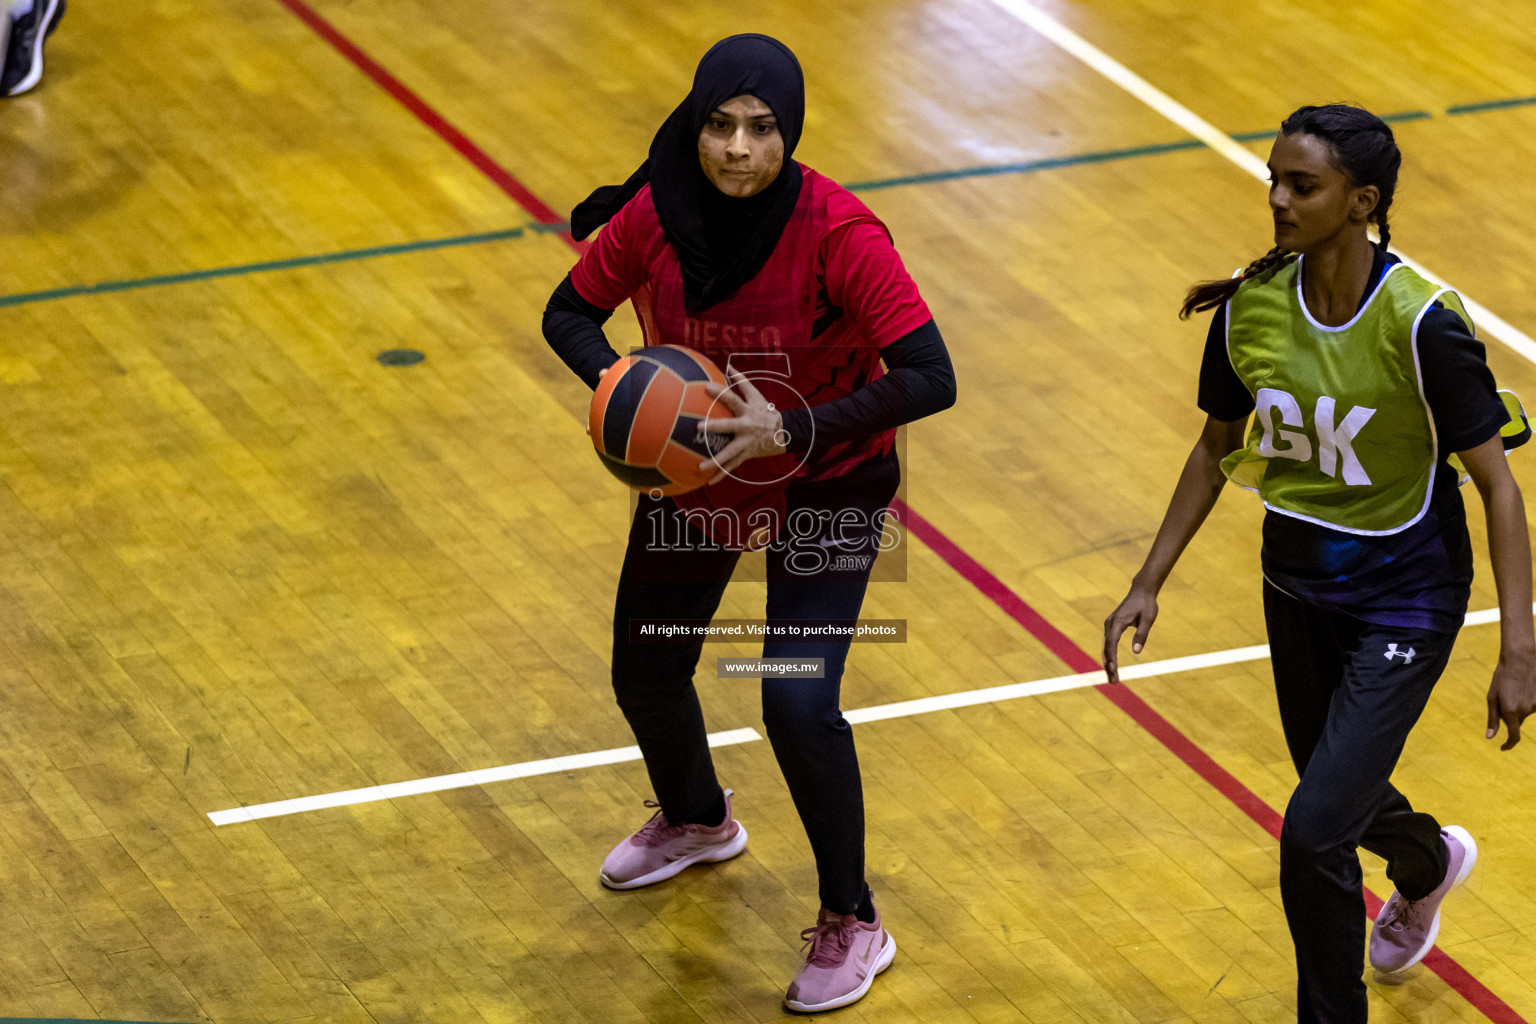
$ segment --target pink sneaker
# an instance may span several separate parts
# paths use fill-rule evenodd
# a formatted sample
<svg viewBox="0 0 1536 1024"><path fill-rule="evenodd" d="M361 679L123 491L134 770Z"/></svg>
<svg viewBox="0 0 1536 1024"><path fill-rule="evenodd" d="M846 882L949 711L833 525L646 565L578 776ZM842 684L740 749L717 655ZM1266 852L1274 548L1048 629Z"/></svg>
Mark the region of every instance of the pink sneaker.
<svg viewBox="0 0 1536 1024"><path fill-rule="evenodd" d="M1444 879L1429 895L1414 901L1406 900L1395 890L1375 920L1369 945L1369 961L1375 969L1384 973L1399 973L1417 964L1433 947L1439 931L1441 904L1451 890L1465 881L1477 860L1477 846L1471 835L1461 826L1448 826L1440 833L1448 852L1448 866Z"/></svg>
<svg viewBox="0 0 1536 1024"><path fill-rule="evenodd" d="M746 847L748 835L744 827L731 817L731 789L724 791L726 811L723 823L713 827L694 824L671 825L654 801L645 801L645 807L658 809L641 829L618 844L605 860L600 871L600 882L609 889L626 890L644 886L670 878L695 863L724 861L738 855Z"/></svg>
<svg viewBox="0 0 1536 1024"><path fill-rule="evenodd" d="M861 923L854 914L839 916L822 907L816 926L802 932L801 937L809 942L809 950L805 964L787 990L783 1005L789 1010L806 1013L828 1010L855 1002L866 994L875 976L890 965L896 953L896 944L890 934L883 928L878 910L873 924Z"/></svg>

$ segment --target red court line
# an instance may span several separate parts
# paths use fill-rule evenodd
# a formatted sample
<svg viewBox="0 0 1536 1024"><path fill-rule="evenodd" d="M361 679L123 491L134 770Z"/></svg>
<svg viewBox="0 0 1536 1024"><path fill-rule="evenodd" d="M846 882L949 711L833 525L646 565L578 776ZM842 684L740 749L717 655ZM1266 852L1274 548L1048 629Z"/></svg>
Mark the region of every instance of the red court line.
<svg viewBox="0 0 1536 1024"><path fill-rule="evenodd" d="M897 497L891 504L891 509L910 531L938 554L947 563L998 605L1075 672L1091 672L1100 669L1100 663L1085 652L956 544Z"/></svg>
<svg viewBox="0 0 1536 1024"><path fill-rule="evenodd" d="M947 564L991 599L1065 663L1079 673L1100 669L1100 663L1053 625L951 539L897 498L891 506L912 534L936 552ZM1284 818L1126 686L1104 683L1095 688L1152 735L1196 773L1278 840ZM1422 962L1495 1024L1527 1024L1523 1017L1436 945ZM1370 918L1377 916L1384 902L1367 888L1362 890Z"/></svg>
<svg viewBox="0 0 1536 1024"><path fill-rule="evenodd" d="M1085 651L1031 607L1011 589L943 533L898 498L891 506L913 535L935 551L947 564L990 598L1075 672L1102 671L1099 661ZM1229 799L1275 838L1279 837L1282 817L1127 687L1101 683L1096 689L1166 746L1187 765Z"/></svg>
<svg viewBox="0 0 1536 1024"><path fill-rule="evenodd" d="M1193 742L1126 686L1106 684L1097 685L1097 690L1161 742L1187 765L1274 837L1279 839L1283 817L1217 763ZM1367 889L1367 902L1375 898ZM1371 911L1372 918L1379 907Z"/></svg>
<svg viewBox="0 0 1536 1024"><path fill-rule="evenodd" d="M277 0L409 111L421 122L450 145L542 224L559 224L565 219L544 203L514 176L437 111L354 44L303 0ZM571 247L581 252L581 247L566 230L558 235Z"/></svg>
<svg viewBox="0 0 1536 1024"><path fill-rule="evenodd" d="M503 189L511 197L543 224L559 223L559 216L450 123L316 13L304 0L278 0ZM1077 673L1098 670L1099 663L948 537L897 498L891 507L909 530ZM1278 839L1282 817L1142 700L1125 687L1103 684L1096 688L1268 832ZM1529 1023L1437 946L1422 962L1496 1024L1525 1024ZM1371 917L1379 911L1382 902L1368 890L1363 890ZM566 232L561 237L580 252L582 246Z"/></svg>

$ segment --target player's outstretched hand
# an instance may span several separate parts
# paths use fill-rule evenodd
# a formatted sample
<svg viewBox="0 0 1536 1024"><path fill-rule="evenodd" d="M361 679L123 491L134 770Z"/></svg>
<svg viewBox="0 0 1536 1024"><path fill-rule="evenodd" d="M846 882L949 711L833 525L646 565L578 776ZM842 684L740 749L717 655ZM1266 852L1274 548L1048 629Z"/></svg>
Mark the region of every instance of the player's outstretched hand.
<svg viewBox="0 0 1536 1024"><path fill-rule="evenodd" d="M1148 589L1133 584L1127 596L1105 621L1105 636L1103 654L1103 666L1111 684L1119 684L1118 667L1118 646L1124 632L1130 628L1135 627L1132 644L1132 652L1140 654L1159 611L1155 594Z"/></svg>
<svg viewBox="0 0 1536 1024"><path fill-rule="evenodd" d="M1486 738L1491 740L1497 737L1501 721L1507 728L1509 734L1500 749L1507 751L1519 743L1521 725L1526 718L1536 711L1536 660L1528 656L1509 660L1502 656L1495 670L1487 695L1488 716Z"/></svg>

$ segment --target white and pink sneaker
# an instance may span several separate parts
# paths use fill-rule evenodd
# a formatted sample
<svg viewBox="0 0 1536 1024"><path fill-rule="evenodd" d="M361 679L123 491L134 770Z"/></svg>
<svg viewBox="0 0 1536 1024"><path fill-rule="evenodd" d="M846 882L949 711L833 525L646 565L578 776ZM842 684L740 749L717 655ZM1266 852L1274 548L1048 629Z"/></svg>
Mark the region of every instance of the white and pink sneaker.
<svg viewBox="0 0 1536 1024"><path fill-rule="evenodd" d="M1465 881L1477 860L1477 845L1468 831L1460 826L1446 826L1440 833L1448 853L1448 867L1443 880L1430 894L1418 900L1408 901L1395 890L1375 920L1369 944L1369 961L1375 969L1384 973L1400 973L1420 962L1433 947L1439 931L1441 904L1450 891Z"/></svg>
<svg viewBox="0 0 1536 1024"><path fill-rule="evenodd" d="M626 890L641 887L672 877L693 864L724 861L740 854L747 844L748 834L744 827L731 817L731 790L725 790L725 818L720 825L712 827L694 824L674 825L669 823L655 801L644 801L647 808L658 808L644 826L618 844L605 860L600 871L600 882L609 889Z"/></svg>
<svg viewBox="0 0 1536 1024"><path fill-rule="evenodd" d="M783 1004L789 1010L802 1013L825 1011L850 1004L862 998L868 991L876 975L886 969L896 956L895 941L883 927L878 909L873 923L861 923L854 914L838 915L822 907L815 927L803 931L801 937L809 943L807 959L788 989Z"/></svg>

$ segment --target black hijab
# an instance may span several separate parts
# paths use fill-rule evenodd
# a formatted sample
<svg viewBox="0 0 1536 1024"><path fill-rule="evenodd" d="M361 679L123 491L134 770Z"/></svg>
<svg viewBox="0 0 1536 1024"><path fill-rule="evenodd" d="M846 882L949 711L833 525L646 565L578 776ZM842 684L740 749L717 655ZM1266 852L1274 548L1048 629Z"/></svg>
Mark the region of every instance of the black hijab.
<svg viewBox="0 0 1536 1024"><path fill-rule="evenodd" d="M571 215L572 236L580 241L613 217L648 182L663 230L682 267L685 308L692 314L729 298L760 271L772 253L796 205L802 182L801 168L791 159L800 137L804 118L804 79L797 59L785 45L765 35L744 33L721 40L706 53L698 66L690 93L665 121L652 141L648 158L623 185L598 187ZM704 174L698 155L698 138L709 116L721 104L739 95L753 95L773 110L785 147L783 166L774 181L760 193L746 198L733 198L719 191Z"/></svg>

